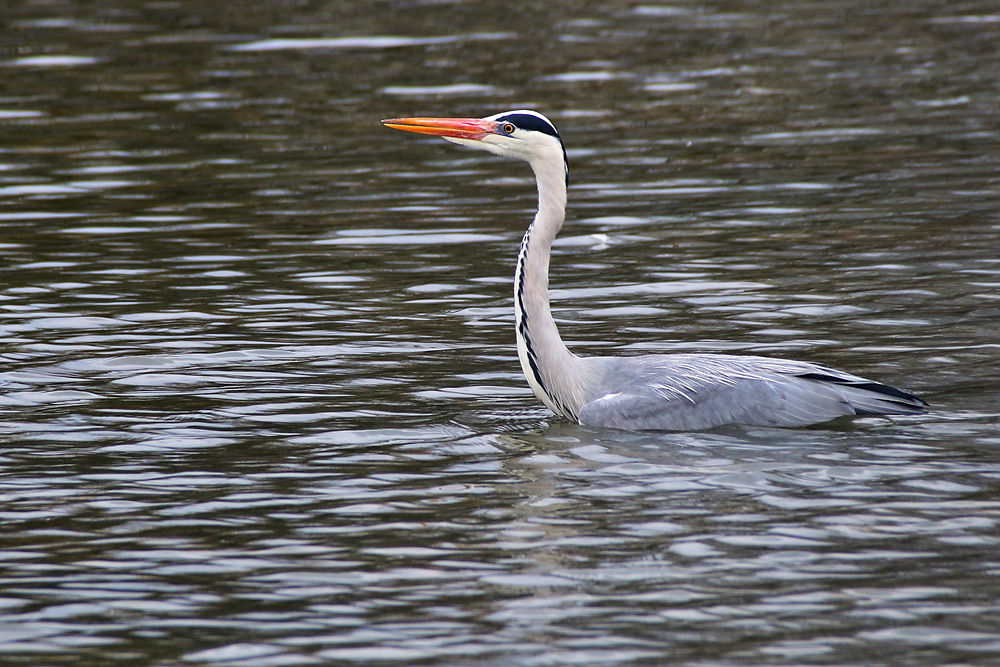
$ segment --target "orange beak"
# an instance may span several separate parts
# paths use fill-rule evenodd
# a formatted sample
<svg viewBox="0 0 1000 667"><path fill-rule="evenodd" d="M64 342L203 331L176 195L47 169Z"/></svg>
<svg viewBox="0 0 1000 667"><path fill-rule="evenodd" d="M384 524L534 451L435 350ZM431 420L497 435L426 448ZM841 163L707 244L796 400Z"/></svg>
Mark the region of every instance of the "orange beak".
<svg viewBox="0 0 1000 667"><path fill-rule="evenodd" d="M480 140L490 134L496 134L496 122L473 118L399 118L380 121L387 127L422 134L476 140Z"/></svg>

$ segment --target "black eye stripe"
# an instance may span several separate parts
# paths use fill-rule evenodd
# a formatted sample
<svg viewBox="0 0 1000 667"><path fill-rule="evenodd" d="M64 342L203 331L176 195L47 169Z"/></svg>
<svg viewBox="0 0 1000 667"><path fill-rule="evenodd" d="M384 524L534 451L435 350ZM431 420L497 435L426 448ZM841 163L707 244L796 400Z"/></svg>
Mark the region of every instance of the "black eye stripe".
<svg viewBox="0 0 1000 667"><path fill-rule="evenodd" d="M506 115L496 120L502 123L510 123L521 129L537 131L554 137L559 138L558 132L551 124L536 116L528 114L519 114L515 113Z"/></svg>

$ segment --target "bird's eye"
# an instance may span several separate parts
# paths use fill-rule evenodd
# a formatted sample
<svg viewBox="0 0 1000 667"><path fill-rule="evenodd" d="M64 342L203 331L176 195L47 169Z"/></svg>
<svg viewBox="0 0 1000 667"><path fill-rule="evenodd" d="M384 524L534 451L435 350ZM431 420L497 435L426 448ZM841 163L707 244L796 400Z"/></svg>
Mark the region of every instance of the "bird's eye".
<svg viewBox="0 0 1000 667"><path fill-rule="evenodd" d="M502 129L505 133L510 134L512 134L516 129L514 125L509 123L503 125Z"/></svg>

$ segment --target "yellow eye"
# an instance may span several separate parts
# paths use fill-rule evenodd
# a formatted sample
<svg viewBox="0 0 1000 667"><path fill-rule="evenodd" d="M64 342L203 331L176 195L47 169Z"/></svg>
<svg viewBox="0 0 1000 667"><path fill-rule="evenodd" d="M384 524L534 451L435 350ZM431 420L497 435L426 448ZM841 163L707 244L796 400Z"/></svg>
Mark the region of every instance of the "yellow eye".
<svg viewBox="0 0 1000 667"><path fill-rule="evenodd" d="M512 134L515 130L516 129L514 125L509 123L507 123L502 128L504 132L508 134Z"/></svg>

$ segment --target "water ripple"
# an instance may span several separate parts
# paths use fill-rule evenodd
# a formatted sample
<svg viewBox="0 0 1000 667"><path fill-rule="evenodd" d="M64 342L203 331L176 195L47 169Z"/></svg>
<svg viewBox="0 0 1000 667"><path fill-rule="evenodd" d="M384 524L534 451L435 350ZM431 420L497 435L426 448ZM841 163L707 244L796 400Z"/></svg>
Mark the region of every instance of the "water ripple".
<svg viewBox="0 0 1000 667"><path fill-rule="evenodd" d="M975 0L950 15L948 8L848 2L832 13L794 2L775 10L578 3L572 16L538 3L502 10L474 3L298 3L294 9L260 2L218 12L183 1L137 5L14 3L4 11L5 93L0 114L0 502L0 642L5 664L235 664L636 665L994 664L997 660L998 487L997 242L995 9ZM552 259L553 307L563 335L582 353L737 351L812 359L912 388L934 403L930 415L889 420L872 418L802 430L726 429L708 433L620 433L583 428L552 417L523 383L514 347L510 287L520 238L533 213L534 188L528 167L383 130L377 119L404 114L481 115L515 107L537 107L555 119L570 149L570 214Z"/></svg>

